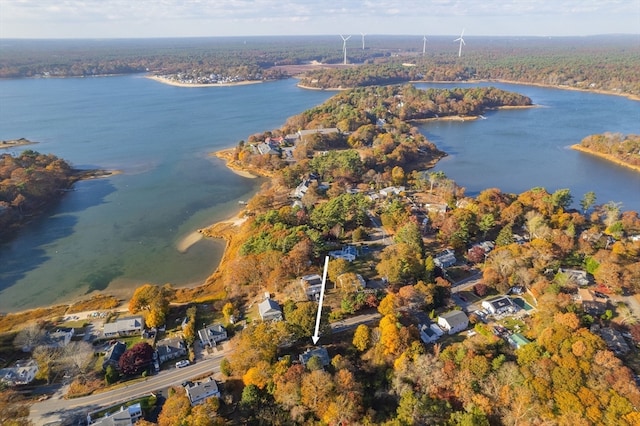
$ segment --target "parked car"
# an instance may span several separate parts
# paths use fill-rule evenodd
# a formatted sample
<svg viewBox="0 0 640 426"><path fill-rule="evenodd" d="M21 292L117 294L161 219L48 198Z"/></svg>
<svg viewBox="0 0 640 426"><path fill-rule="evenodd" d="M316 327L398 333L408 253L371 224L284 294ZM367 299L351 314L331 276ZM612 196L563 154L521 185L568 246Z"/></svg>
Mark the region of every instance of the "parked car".
<svg viewBox="0 0 640 426"><path fill-rule="evenodd" d="M182 360L177 362L176 362L175 366L177 367L175 368L180 368L185 367L189 365L191 365L190 364L189 360Z"/></svg>
<svg viewBox="0 0 640 426"><path fill-rule="evenodd" d="M609 299L609 296L603 293L598 291L594 291L594 295L597 297L607 299Z"/></svg>

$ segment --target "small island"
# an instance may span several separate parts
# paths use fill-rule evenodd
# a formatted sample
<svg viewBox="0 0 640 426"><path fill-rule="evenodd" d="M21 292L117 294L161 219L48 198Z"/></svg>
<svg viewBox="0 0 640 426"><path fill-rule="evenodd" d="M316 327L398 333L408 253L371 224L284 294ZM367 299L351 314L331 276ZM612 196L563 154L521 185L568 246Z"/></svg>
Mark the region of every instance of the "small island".
<svg viewBox="0 0 640 426"><path fill-rule="evenodd" d="M27 145L35 144L38 142L34 142L29 140L25 138L18 138L20 139L4 140L0 140L0 149L8 148L12 148L19 147Z"/></svg>
<svg viewBox="0 0 640 426"><path fill-rule="evenodd" d="M619 165L627 167L640 172L640 135L623 135L619 133L606 133L602 134L591 135L583 139L580 143L571 146L572 149L594 155L612 162Z"/></svg>

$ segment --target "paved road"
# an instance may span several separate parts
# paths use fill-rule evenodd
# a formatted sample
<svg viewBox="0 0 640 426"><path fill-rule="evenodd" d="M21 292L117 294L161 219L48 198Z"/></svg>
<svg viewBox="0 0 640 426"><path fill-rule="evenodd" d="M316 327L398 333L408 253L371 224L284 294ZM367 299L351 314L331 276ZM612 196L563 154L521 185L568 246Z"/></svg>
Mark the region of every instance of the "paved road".
<svg viewBox="0 0 640 426"><path fill-rule="evenodd" d="M374 313L359 315L342 320L331 324L332 332L336 333L348 330L356 327L361 324L367 324L375 321L381 318L381 314L375 311Z"/></svg>
<svg viewBox="0 0 640 426"><path fill-rule="evenodd" d="M213 374L220 371L219 365L225 354L217 354L207 359L199 361L195 364L181 369L173 368L169 370L162 371L158 374L150 377L146 380L113 390L85 397L67 400L62 398L62 391L55 394L52 398L32 405L30 412L30 419L35 425L58 424L77 424L77 420L86 419L86 414L104 407L109 407L174 385L178 385L188 380L208 374Z"/></svg>

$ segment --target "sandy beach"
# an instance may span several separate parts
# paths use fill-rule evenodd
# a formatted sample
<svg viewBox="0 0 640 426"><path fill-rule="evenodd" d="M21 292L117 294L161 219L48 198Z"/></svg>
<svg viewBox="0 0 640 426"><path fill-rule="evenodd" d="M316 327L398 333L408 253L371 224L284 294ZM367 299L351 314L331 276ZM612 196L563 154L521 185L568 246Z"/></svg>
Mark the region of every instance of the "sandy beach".
<svg viewBox="0 0 640 426"><path fill-rule="evenodd" d="M252 80L248 81L244 81L232 83L222 83L200 84L196 83L192 84L188 83L181 83L174 80L163 77L151 75L147 75L146 78L165 84L178 87L184 87L188 88L195 87L229 87L246 85L257 84L262 83L262 81Z"/></svg>

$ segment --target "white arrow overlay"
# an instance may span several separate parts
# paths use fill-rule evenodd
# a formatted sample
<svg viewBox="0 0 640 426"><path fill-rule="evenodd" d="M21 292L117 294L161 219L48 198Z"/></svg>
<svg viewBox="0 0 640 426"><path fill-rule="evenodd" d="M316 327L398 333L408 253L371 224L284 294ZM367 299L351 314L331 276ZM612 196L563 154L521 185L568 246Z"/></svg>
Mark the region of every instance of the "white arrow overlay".
<svg viewBox="0 0 640 426"><path fill-rule="evenodd" d="M314 345L318 342L319 338L319 330L321 318L322 308L325 290L329 259L326 255L323 274L320 295L318 302L318 308L315 327L315 332L312 338Z"/></svg>

